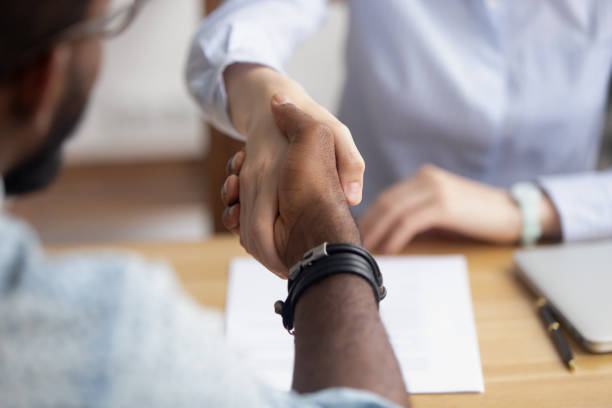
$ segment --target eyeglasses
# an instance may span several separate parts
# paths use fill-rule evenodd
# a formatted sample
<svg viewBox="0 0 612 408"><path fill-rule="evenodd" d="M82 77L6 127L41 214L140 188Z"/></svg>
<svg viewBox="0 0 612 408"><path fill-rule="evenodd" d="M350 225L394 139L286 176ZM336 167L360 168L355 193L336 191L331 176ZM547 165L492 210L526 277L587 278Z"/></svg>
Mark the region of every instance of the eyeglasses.
<svg viewBox="0 0 612 408"><path fill-rule="evenodd" d="M78 23L64 30L58 34L56 41L70 41L90 36L100 35L105 38L112 38L117 36L124 32L131 24L140 10L148 0L111 0L110 11L105 15L95 19Z"/></svg>
<svg viewBox="0 0 612 408"><path fill-rule="evenodd" d="M40 43L28 49L15 58L13 60L8 72L0 72L0 79L6 75L19 69L36 58L52 45L61 42L69 42L93 36L100 36L104 38L113 38L118 36L126 30L134 20L142 7L150 0L111 0L108 12L103 16L90 20L82 21L64 29Z"/></svg>

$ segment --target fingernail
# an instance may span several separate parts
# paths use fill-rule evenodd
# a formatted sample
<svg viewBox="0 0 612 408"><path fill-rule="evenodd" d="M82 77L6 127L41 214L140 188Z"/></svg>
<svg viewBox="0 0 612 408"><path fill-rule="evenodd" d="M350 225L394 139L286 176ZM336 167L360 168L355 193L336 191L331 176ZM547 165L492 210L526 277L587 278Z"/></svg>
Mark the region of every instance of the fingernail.
<svg viewBox="0 0 612 408"><path fill-rule="evenodd" d="M222 196L226 195L227 193L227 189L229 180L229 176L225 181L222 187L221 192Z"/></svg>
<svg viewBox="0 0 612 408"><path fill-rule="evenodd" d="M361 194L361 183L357 182L352 182L348 184L348 189L351 194Z"/></svg>
<svg viewBox="0 0 612 408"><path fill-rule="evenodd" d="M346 193L349 198L350 201L355 204L359 203L361 201L362 193L362 187L361 183L357 182L352 182L347 185L346 189Z"/></svg>
<svg viewBox="0 0 612 408"><path fill-rule="evenodd" d="M233 173L236 168L236 167L237 158L238 154L235 154L232 158L231 162L230 163L230 172Z"/></svg>
<svg viewBox="0 0 612 408"><path fill-rule="evenodd" d="M232 159L227 161L225 169L226 175L230 175L231 173L231 169L233 160L233 156Z"/></svg>
<svg viewBox="0 0 612 408"><path fill-rule="evenodd" d="M238 220L236 219L232 219L234 218L237 207L236 205L233 206L226 209L229 217L231 219L234 221L230 226L229 229L237 228L236 227L238 224Z"/></svg>
<svg viewBox="0 0 612 408"><path fill-rule="evenodd" d="M243 164L244 160L245 160L246 154L244 151L240 151L234 156L233 163L232 162L233 169L237 169L236 170Z"/></svg>
<svg viewBox="0 0 612 408"><path fill-rule="evenodd" d="M290 102L289 98L285 95L277 94L275 94L272 99L273 103L277 105L281 105L285 104L290 103Z"/></svg>

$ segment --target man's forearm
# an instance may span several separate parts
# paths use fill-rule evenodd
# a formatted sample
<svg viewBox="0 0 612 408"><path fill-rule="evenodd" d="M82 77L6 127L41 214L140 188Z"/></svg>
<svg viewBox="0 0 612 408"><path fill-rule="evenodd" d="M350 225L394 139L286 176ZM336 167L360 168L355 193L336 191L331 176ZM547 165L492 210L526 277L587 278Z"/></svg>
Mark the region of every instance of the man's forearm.
<svg viewBox="0 0 612 408"><path fill-rule="evenodd" d="M370 391L399 404L408 405L408 396L398 363L379 315L371 286L362 278L347 273L330 277L308 289L298 302L295 313L295 362L293 388L300 393L312 392L332 387L345 387Z"/></svg>

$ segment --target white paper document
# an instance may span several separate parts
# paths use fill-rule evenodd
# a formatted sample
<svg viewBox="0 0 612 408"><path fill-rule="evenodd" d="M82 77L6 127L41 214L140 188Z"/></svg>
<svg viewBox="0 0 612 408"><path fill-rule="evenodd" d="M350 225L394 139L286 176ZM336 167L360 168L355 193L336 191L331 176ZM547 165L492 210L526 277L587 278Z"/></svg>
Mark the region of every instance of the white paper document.
<svg viewBox="0 0 612 408"><path fill-rule="evenodd" d="M380 304L381 315L388 332L410 393L421 393L485 392L472 307L466 263L462 256L436 256L432 257L377 257L387 291L387 296ZM237 258L231 261L226 316L228 342L260 376L265 381L278 389L290 389L293 366L293 337L282 328L281 316L275 314L273 305L276 300L284 300L287 293L286 281L279 279L254 260L247 258Z"/></svg>

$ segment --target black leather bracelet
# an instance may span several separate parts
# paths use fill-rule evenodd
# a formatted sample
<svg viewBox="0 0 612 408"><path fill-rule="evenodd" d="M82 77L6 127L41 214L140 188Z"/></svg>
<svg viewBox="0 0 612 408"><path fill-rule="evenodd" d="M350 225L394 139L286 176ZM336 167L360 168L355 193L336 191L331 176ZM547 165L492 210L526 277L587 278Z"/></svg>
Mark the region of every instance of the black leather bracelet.
<svg viewBox="0 0 612 408"><path fill-rule="evenodd" d="M353 274L361 277L370 283L377 305L386 295L386 290L383 284L383 278L375 259L363 248L353 244L329 244L325 243L307 252L302 260L291 268L288 283L288 296L284 302L280 300L275 303L275 312L282 316L283 324L290 334L294 334L293 328L295 307L301 296L307 288L316 283L333 275L340 274Z"/></svg>

